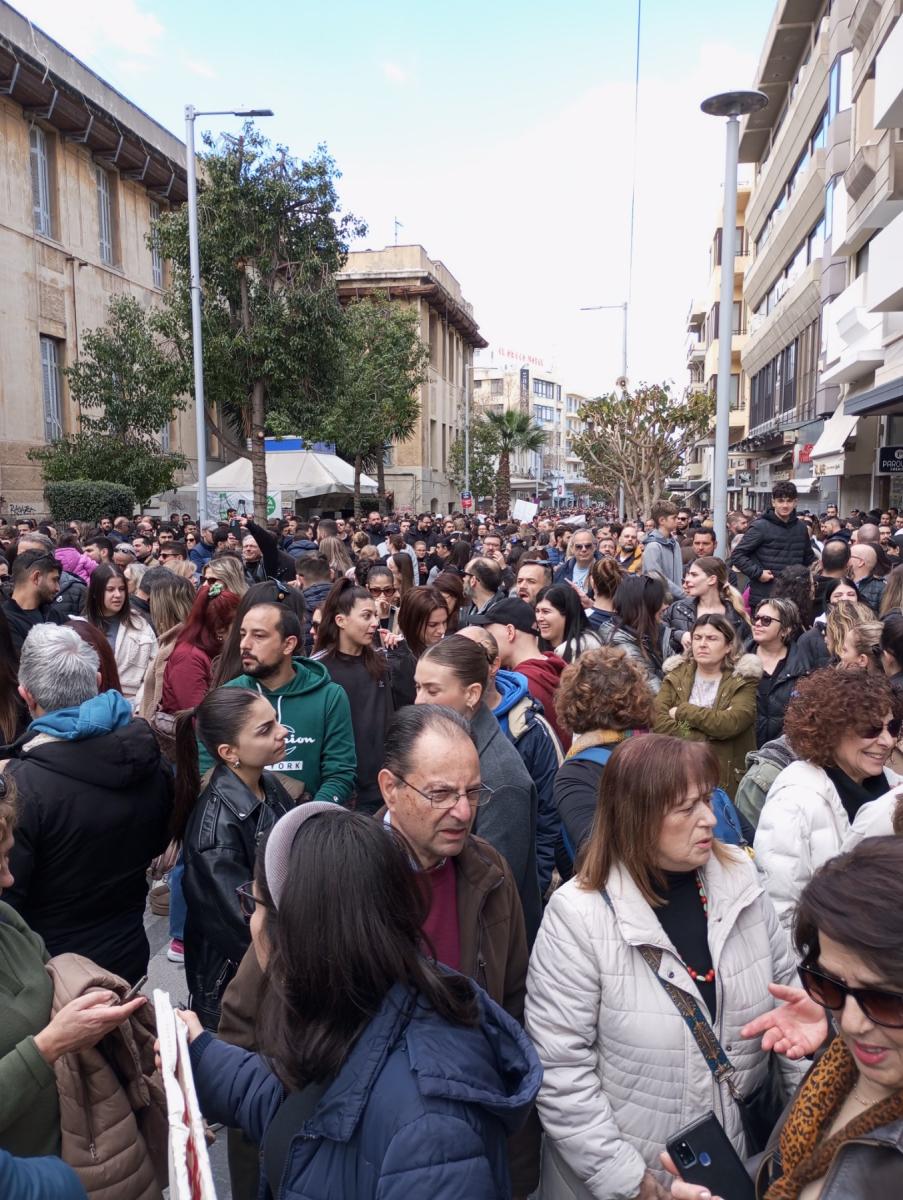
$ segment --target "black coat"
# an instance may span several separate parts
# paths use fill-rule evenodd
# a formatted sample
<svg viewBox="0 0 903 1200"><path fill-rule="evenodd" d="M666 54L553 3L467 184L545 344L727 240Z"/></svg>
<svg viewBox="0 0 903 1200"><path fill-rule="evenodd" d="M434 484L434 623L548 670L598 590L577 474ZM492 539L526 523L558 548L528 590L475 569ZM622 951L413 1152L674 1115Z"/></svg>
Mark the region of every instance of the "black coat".
<svg viewBox="0 0 903 1200"><path fill-rule="evenodd" d="M63 570L60 580L60 590L50 606L59 624L64 624L70 617L80 615L84 608L87 591L87 586L77 577Z"/></svg>
<svg viewBox="0 0 903 1200"><path fill-rule="evenodd" d="M15 756L6 769L17 784L19 814L10 864L15 883L3 897L43 939L51 955L68 952L81 954L109 971L135 983L146 971L150 953L143 922L147 893L146 868L168 845L173 790L171 773L162 760L156 739L146 721L137 718L127 725L95 737L78 740L37 742L30 734L9 751Z"/></svg>
<svg viewBox="0 0 903 1200"><path fill-rule="evenodd" d="M295 803L271 772L264 772L261 781L265 796L264 802L254 795L230 769L221 764L215 769L189 817L183 841L184 878L183 886L187 909L184 934L186 976L190 994L190 1005L207 1029L217 1029L222 996L250 943L250 932L240 909L236 888L252 879L258 841Z"/></svg>
<svg viewBox="0 0 903 1200"><path fill-rule="evenodd" d="M773 677L763 676L759 683L757 693L756 743L758 748L782 735L785 712L798 680L824 664L813 655L811 647L798 640L790 644L787 656L777 667Z"/></svg>
<svg viewBox="0 0 903 1200"><path fill-rule="evenodd" d="M670 653L680 654L683 650L682 638L684 633L690 632L697 618L698 603L694 598L686 596L672 603L667 610L663 622L668 630L668 648ZM724 615L733 627L741 644L746 651L753 649L752 628L729 603L724 608Z"/></svg>
<svg viewBox="0 0 903 1200"><path fill-rule="evenodd" d="M764 516L753 523L730 558L731 565L750 580L750 600L753 608L771 593L772 583L759 581L763 570L771 571L776 577L786 566L797 565L809 566L816 558L807 526L799 519L794 511L786 522L781 520L770 507Z"/></svg>

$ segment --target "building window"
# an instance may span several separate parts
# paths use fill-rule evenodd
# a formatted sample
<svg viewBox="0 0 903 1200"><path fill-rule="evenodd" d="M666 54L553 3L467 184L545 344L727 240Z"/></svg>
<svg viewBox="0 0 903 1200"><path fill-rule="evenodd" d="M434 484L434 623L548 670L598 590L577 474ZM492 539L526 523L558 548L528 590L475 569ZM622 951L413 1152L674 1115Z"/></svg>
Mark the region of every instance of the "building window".
<svg viewBox="0 0 903 1200"><path fill-rule="evenodd" d="M504 380L500 379L492 379L490 382L490 396L502 396L504 393Z"/></svg>
<svg viewBox="0 0 903 1200"><path fill-rule="evenodd" d="M33 204L33 215L35 232L47 237L53 237L53 223L50 184L51 177L47 136L41 128L34 126L30 132L30 152Z"/></svg>
<svg viewBox="0 0 903 1200"><path fill-rule="evenodd" d="M151 223L151 238L150 247L151 255L152 277L154 287L163 290L163 260L159 244L159 239L154 223L160 219L161 211L159 203L152 200L149 204L149 215Z"/></svg>
<svg viewBox="0 0 903 1200"><path fill-rule="evenodd" d="M739 335L745 333L745 329L743 321L743 301L734 301L732 315L732 335Z"/></svg>
<svg viewBox="0 0 903 1200"><path fill-rule="evenodd" d="M109 173L99 166L96 169L96 178L98 209L99 235L99 253L102 263L110 264L114 263L113 246L113 232L111 190Z"/></svg>
<svg viewBox="0 0 903 1200"><path fill-rule="evenodd" d="M58 343L52 338L41 336L40 341L44 427L45 441L50 442L58 440L63 436L61 391L61 380Z"/></svg>
<svg viewBox="0 0 903 1200"><path fill-rule="evenodd" d="M829 120L833 119L838 113L851 107L852 101L852 59L851 52L847 51L837 56L831 68L829 80Z"/></svg>
<svg viewBox="0 0 903 1200"><path fill-rule="evenodd" d="M163 453L169 453L171 449L171 433L170 424L166 422L161 429L160 434L160 448Z"/></svg>
<svg viewBox="0 0 903 1200"><path fill-rule="evenodd" d="M740 374L732 374L730 381L730 410L735 411L741 408L740 391Z"/></svg>
<svg viewBox="0 0 903 1200"><path fill-rule="evenodd" d="M533 411L534 419L541 422L552 423L555 421L555 411L552 406L534 405Z"/></svg>
<svg viewBox="0 0 903 1200"><path fill-rule="evenodd" d="M542 398L554 400L560 398L560 386L550 381L534 378L533 383L533 394Z"/></svg>

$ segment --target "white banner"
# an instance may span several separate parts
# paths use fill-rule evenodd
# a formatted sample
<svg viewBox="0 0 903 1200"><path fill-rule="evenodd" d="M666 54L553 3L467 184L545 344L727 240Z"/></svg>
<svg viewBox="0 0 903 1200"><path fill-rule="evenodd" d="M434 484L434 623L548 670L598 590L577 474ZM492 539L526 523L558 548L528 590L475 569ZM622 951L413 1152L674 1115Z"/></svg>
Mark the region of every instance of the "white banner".
<svg viewBox="0 0 903 1200"><path fill-rule="evenodd" d="M235 491L211 491L208 496L208 508L221 519L225 520L228 509L235 508L241 515L253 513L253 496L251 492ZM274 491L267 494L267 510L265 514L253 514L259 523L273 516L282 517L282 491Z"/></svg>
<svg viewBox="0 0 903 1200"><path fill-rule="evenodd" d="M521 522L528 523L532 521L538 512L538 504L523 500L516 500L512 509L512 516L517 520Z"/></svg>
<svg viewBox="0 0 903 1200"><path fill-rule="evenodd" d="M217 1200L205 1136L203 1118L200 1111L193 1079L185 1024L175 1016L168 993L155 988L153 996L159 1042L159 1049L167 1106L169 1129L169 1200Z"/></svg>

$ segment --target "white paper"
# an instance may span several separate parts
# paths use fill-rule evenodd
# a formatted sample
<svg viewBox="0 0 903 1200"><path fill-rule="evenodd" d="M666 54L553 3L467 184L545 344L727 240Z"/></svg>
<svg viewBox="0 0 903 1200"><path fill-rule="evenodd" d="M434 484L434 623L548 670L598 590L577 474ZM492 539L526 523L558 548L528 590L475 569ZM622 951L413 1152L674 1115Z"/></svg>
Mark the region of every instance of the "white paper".
<svg viewBox="0 0 903 1200"><path fill-rule="evenodd" d="M528 523L532 521L538 512L538 504L523 500L516 500L512 509L512 516L517 520L521 522Z"/></svg>

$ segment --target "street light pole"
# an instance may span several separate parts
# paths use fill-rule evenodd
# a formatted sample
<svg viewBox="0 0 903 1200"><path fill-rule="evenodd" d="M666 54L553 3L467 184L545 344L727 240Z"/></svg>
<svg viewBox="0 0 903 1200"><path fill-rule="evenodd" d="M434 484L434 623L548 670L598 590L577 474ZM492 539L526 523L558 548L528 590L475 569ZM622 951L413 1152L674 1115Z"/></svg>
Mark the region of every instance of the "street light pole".
<svg viewBox="0 0 903 1200"><path fill-rule="evenodd" d="M721 250L721 283L719 307L719 347L712 494L714 530L720 546L727 544L727 495L730 428L730 406L734 289L734 266L736 231L738 152L739 144L739 116L763 109L768 103L768 96L757 91L723 93L709 98L701 104L702 112L727 118Z"/></svg>
<svg viewBox="0 0 903 1200"><path fill-rule="evenodd" d="M622 360L621 367L622 391L626 391L627 387L628 363L628 334L629 312L629 300L625 299L622 303L615 305L601 305L581 307L580 311L597 311L619 309L622 314ZM619 518L622 522L625 518L625 492L623 483L619 486L618 507Z"/></svg>
<svg viewBox="0 0 903 1200"><path fill-rule="evenodd" d="M204 391L202 331L201 320L201 289L199 255L197 188L195 148L195 121L198 116L227 115L250 117L273 116L272 109L221 110L200 112L190 104L185 106L186 135L186 170L190 271L189 283L192 326L192 339L198 486L197 515L199 527L208 519L206 433L206 409Z"/></svg>

